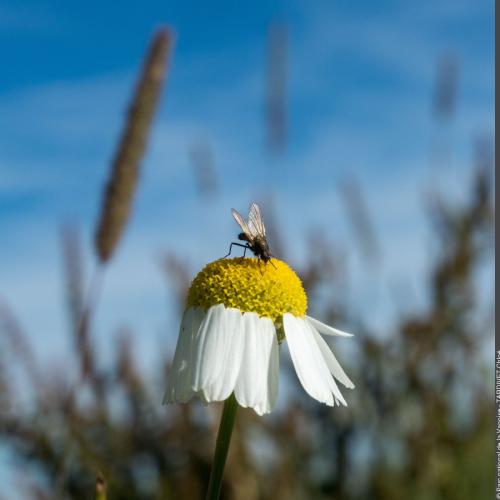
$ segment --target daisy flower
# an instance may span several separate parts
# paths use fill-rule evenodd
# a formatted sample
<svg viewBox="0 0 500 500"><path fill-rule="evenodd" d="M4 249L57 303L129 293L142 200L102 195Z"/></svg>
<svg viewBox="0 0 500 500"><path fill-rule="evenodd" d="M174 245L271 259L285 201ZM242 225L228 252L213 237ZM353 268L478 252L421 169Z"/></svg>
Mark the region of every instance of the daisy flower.
<svg viewBox="0 0 500 500"><path fill-rule="evenodd" d="M348 337L352 335L331 327L307 315L307 298L299 277L286 263L274 258L267 265L257 258L233 258L218 260L209 264L195 277L188 292L187 307L182 319L177 345L165 396L165 402L185 402L198 395L205 403L227 400L233 393L238 405L251 408L259 415L269 413L275 405L279 386L279 346L286 341L297 376L303 388L311 397L329 406L347 405L336 382L348 388L354 387L322 335Z"/></svg>

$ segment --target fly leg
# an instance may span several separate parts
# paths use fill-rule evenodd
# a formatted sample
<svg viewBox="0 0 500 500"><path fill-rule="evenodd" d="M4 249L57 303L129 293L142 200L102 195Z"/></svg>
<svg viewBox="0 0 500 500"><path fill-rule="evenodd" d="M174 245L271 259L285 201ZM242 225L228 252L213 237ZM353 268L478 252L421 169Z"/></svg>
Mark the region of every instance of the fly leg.
<svg viewBox="0 0 500 500"><path fill-rule="evenodd" d="M250 248L247 244L245 245L234 242L233 241L230 245L229 251L224 257L220 258L223 259L231 255L233 245L241 247L245 249L244 252L244 256L245 258L246 250Z"/></svg>
<svg viewBox="0 0 500 500"><path fill-rule="evenodd" d="M258 258L258 263L259 271L262 277L264 275L266 269L266 265L267 263L260 258ZM263 265L262 263L263 261ZM262 267L263 266L265 267Z"/></svg>

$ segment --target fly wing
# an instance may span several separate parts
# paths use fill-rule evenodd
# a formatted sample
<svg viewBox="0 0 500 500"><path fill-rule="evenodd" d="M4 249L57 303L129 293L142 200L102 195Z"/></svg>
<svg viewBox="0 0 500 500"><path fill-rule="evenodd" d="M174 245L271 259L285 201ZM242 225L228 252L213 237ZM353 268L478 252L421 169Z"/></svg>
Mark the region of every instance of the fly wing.
<svg viewBox="0 0 500 500"><path fill-rule="evenodd" d="M244 233L250 241L252 241L254 237L254 236L247 223L239 213L233 208L231 211L234 218Z"/></svg>
<svg viewBox="0 0 500 500"><path fill-rule="evenodd" d="M249 213L249 217L248 226L251 232L253 237L260 236L265 238L266 234L265 226L263 220L259 207L256 203L252 203L250 207Z"/></svg>

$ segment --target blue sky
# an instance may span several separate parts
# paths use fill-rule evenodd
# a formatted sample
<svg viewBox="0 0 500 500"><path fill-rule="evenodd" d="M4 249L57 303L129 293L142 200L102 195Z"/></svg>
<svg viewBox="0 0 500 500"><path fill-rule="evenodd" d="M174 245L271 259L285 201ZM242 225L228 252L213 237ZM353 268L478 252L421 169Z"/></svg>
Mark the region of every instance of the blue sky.
<svg viewBox="0 0 500 500"><path fill-rule="evenodd" d="M237 229L229 213L232 206L244 212L251 201L273 193L275 209L294 263L302 261L305 251L304 236L310 228L319 228L345 258L347 271L353 281L345 293L365 322L372 321L382 332L392 315L390 284L403 283L419 298L433 244L425 215L425 194L435 188L463 200L473 155L473 137L493 134L493 1L438 0L416 2L217 2L120 2L75 2L4 2L0 8L0 41L4 71L0 83L0 228L3 243L0 247L0 295L20 317L40 355L54 360L54 366L64 367L68 347L58 231L61 223L71 219L81 224L86 254L86 270L90 273L92 232L108 167L144 50L155 27L166 24L175 29L176 41L167 84L144 167L131 224L108 273L96 321L96 332L106 353L118 328L131 326L146 360L159 345L164 352L173 349L177 322L158 262L165 251L177 249L195 269L224 254ZM288 93L289 143L285 155L270 155L264 141L265 53L269 24L275 22L287 23L290 43ZM378 270L368 270L355 248L338 192L338 182L355 175L361 185L382 246L383 260ZM458 106L452 122L441 128L432 119L431 107L437 60L449 52L459 61ZM197 197L188 150L197 140L211 144L220 185L219 196L209 203ZM435 137L440 137L449 153L446 164L437 169L431 165L430 152Z"/></svg>

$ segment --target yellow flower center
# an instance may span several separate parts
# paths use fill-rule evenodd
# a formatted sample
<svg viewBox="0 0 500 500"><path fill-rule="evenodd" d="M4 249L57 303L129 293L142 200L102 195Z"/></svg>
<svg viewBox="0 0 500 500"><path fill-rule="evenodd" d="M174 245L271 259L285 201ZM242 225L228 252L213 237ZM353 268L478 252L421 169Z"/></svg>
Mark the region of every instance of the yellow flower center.
<svg viewBox="0 0 500 500"><path fill-rule="evenodd" d="M233 258L231 259L220 259L205 266L194 279L188 293L188 306L207 309L218 304L223 304L227 307L237 308L243 312L254 312L263 317L270 317L280 330L283 313L290 313L296 316L305 316L307 308L307 298L300 279L296 274L286 263L274 258L266 264L256 258Z"/></svg>

